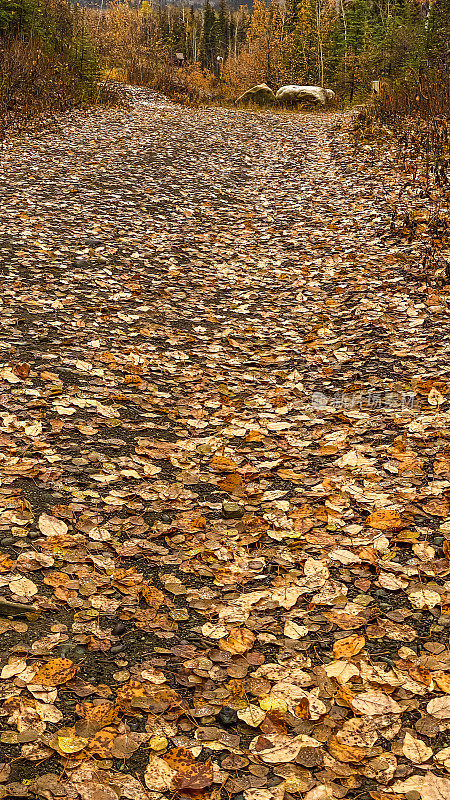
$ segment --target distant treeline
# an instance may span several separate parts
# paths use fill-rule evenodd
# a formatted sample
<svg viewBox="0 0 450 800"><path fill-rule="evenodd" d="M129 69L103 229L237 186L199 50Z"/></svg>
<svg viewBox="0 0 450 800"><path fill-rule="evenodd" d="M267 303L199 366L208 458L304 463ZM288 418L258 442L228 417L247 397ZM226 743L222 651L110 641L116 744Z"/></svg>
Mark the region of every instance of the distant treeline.
<svg viewBox="0 0 450 800"><path fill-rule="evenodd" d="M274 87L285 83L318 84L333 87L340 97L349 100L366 96L374 80L393 86L406 81L419 88L432 75L439 85L449 82L450 0L349 0L289 0L285 2L254 0L251 11L246 5L234 6L225 0L219 0L215 9L209 0L200 8L178 4L164 5L143 0L140 4L115 2L100 15L98 9L89 11L91 33L104 63L111 69L120 70L130 81L143 82L173 93L186 91L189 96L196 81L199 86L199 95L232 96L255 83L264 82ZM176 53L183 57L177 61L178 71L174 68Z"/></svg>

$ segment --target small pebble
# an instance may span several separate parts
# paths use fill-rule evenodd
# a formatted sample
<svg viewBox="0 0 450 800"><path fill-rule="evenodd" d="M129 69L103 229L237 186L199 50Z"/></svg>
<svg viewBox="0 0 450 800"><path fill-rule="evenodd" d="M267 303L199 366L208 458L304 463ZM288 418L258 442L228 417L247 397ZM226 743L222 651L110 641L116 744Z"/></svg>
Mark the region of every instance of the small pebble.
<svg viewBox="0 0 450 800"><path fill-rule="evenodd" d="M0 542L1 545L6 545L4 546L11 545L15 542L13 541L15 541L13 537L4 537Z"/></svg>
<svg viewBox="0 0 450 800"><path fill-rule="evenodd" d="M124 644L120 643L120 644L113 645L110 650L110 653L114 655L115 654L121 652L124 648Z"/></svg>
<svg viewBox="0 0 450 800"><path fill-rule="evenodd" d="M172 520L171 521L171 517L168 514L164 513L162 513L160 517L160 521L166 524L170 524Z"/></svg>
<svg viewBox="0 0 450 800"><path fill-rule="evenodd" d="M118 621L114 626L112 629L112 635L117 636L121 636L126 632L127 628L127 627L124 622L120 621Z"/></svg>
<svg viewBox="0 0 450 800"><path fill-rule="evenodd" d="M40 532L35 531L31 531L28 533L28 537L30 540L34 540L40 538L41 535Z"/></svg>

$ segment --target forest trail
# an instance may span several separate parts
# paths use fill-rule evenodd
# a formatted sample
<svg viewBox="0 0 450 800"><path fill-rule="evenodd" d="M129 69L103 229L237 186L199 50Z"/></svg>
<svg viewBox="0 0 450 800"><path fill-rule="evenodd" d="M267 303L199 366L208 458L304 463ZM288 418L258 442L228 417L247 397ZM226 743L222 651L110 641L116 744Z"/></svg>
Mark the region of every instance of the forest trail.
<svg viewBox="0 0 450 800"><path fill-rule="evenodd" d="M39 609L37 618L0 617L3 648L1 686L6 704L5 760L13 762L7 782L40 778L20 791L103 800L154 800L171 796L263 800L384 797L383 790L430 800L450 794L444 729L450 725L448 623L450 504L448 315L439 298L426 290L419 242L390 234L391 211L403 183L397 174L354 154L345 115L264 113L213 108L190 110L137 89L132 108L64 114L56 128L9 142L1 155L4 187L0 219L0 268L2 279L2 347L0 427L0 596Z"/></svg>

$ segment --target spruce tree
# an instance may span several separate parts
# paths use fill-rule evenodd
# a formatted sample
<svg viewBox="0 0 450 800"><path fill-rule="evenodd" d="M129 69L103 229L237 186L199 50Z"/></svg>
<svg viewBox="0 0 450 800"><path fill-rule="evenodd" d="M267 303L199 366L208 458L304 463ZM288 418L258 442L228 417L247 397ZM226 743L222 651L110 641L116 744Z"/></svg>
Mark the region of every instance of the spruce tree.
<svg viewBox="0 0 450 800"><path fill-rule="evenodd" d="M206 0L203 11L203 21L200 57L202 67L214 71L216 64L217 53L216 28L216 15L209 1L210 0Z"/></svg>

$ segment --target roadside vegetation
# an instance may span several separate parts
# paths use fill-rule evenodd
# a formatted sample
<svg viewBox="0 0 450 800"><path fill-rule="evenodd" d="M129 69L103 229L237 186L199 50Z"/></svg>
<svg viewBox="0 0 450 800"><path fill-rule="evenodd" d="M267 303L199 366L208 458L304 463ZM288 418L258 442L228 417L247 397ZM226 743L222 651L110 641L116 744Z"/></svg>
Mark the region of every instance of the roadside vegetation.
<svg viewBox="0 0 450 800"><path fill-rule="evenodd" d="M413 97L429 78L434 88L442 85L441 76L445 75L448 88L448 52L450 9L449 0L437 0L431 5L412 0L383 0L379 3L367 0L325 2L321 0L288 0L284 3L255 1L251 12L246 5L232 6L221 0L216 9L206 0L202 9L180 4L163 6L144 1L140 5L115 2L102 10L86 9L86 18L90 36L105 67L131 83L145 84L183 100L187 103L234 99L251 86L264 82L274 88L290 83L327 86L334 89L342 103L364 101L372 89L372 81L380 81L382 87Z"/></svg>
<svg viewBox="0 0 450 800"><path fill-rule="evenodd" d="M65 0L0 0L0 141L11 128L19 130L35 120L72 107L90 104L99 100L98 80L100 72L100 64L92 43L86 34L82 11Z"/></svg>

